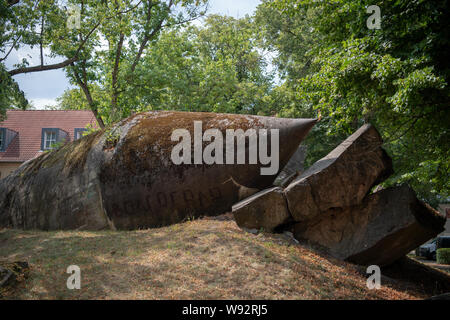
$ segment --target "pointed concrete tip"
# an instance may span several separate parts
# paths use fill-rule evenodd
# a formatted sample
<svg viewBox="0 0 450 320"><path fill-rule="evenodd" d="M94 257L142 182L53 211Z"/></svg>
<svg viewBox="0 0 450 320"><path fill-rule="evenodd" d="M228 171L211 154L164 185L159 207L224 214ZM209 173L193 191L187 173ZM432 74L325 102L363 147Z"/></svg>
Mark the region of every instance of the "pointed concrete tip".
<svg viewBox="0 0 450 320"><path fill-rule="evenodd" d="M318 119L302 118L286 118L264 117L260 117L261 122L268 128L274 128L282 130L295 131L301 130L304 131L309 131L318 121Z"/></svg>
<svg viewBox="0 0 450 320"><path fill-rule="evenodd" d="M280 162L280 170L287 164L289 160L298 149L300 145L305 138L314 126L318 121L318 119L282 119L278 124L280 144L279 156Z"/></svg>
<svg viewBox="0 0 450 320"><path fill-rule="evenodd" d="M284 118L264 117L259 118L266 128L275 129L279 129L280 141L285 146L292 146L296 150L298 146L311 130L318 121L318 119L301 118L297 119L293 118Z"/></svg>
<svg viewBox="0 0 450 320"><path fill-rule="evenodd" d="M307 130L305 134L305 136L307 135L318 122L320 122L320 119L306 119L307 121L308 122L304 125L308 128L305 129Z"/></svg>
<svg viewBox="0 0 450 320"><path fill-rule="evenodd" d="M303 126L305 131L306 129L308 132L321 120L317 119L296 119L298 122L298 126Z"/></svg>
<svg viewBox="0 0 450 320"><path fill-rule="evenodd" d="M304 139L311 130L316 124L318 121L318 119L292 119L291 123L285 128L287 131L288 135L298 141L300 141Z"/></svg>

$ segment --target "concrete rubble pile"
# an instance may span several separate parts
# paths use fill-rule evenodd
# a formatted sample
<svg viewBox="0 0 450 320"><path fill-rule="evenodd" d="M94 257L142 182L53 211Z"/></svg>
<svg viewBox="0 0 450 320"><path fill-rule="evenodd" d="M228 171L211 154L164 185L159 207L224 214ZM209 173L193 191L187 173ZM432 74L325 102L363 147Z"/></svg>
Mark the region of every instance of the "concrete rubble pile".
<svg viewBox="0 0 450 320"><path fill-rule="evenodd" d="M275 187L257 193L233 206L233 214L238 225L248 229L263 229L267 231L291 230L297 240L308 242L337 258L364 265L387 265L404 256L412 250L444 230L445 219L434 209L417 199L413 190L407 185L400 186L371 193L372 188L390 176L392 172L392 161L382 148L382 138L372 125L365 125L328 155L317 162L297 177L285 188Z"/></svg>

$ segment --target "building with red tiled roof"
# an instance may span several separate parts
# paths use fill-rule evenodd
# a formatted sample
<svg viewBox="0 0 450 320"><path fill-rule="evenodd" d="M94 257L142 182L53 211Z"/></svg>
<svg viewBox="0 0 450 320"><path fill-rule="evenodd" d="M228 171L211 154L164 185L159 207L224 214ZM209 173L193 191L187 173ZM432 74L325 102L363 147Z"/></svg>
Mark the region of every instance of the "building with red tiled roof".
<svg viewBox="0 0 450 320"><path fill-rule="evenodd" d="M13 110L8 110L6 116L6 120L0 123L0 178L3 178L16 169L24 162L36 157L46 150L50 149L57 143L65 141L73 141L80 138L88 125L96 127L97 123L95 117L91 111L79 110L29 110L25 111Z"/></svg>

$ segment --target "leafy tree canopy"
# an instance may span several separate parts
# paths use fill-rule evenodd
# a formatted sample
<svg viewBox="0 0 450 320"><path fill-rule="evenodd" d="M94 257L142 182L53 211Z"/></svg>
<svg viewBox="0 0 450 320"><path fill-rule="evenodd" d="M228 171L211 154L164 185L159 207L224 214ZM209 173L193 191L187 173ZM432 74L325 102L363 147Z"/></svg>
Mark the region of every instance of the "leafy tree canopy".
<svg viewBox="0 0 450 320"><path fill-rule="evenodd" d="M12 1L2 0L0 9L2 22L1 26L0 49L5 55L2 59L6 58L12 50L26 46L39 48L40 56L40 64L31 66L26 58L6 74L2 71L0 80L10 88L1 91L0 98L14 89L14 85L9 85L11 76L24 73L35 72L64 68L72 84L77 85L83 92L90 108L94 113L100 125L117 120L129 114L134 107L126 101L127 93L132 95L134 87L134 74L147 50L158 38L161 31L170 26L179 25L203 15L207 4L207 0L120 0L108 1L76 0L60 1L56 0L36 1L32 0ZM91 91L97 85L106 93L106 99L101 101L95 100ZM46 61L45 50L49 50L51 57L58 58L62 62ZM3 63L1 71L5 69Z"/></svg>
<svg viewBox="0 0 450 320"><path fill-rule="evenodd" d="M266 72L266 61L259 49L255 34L254 26L250 18L237 19L215 15L207 17L202 27L192 26L170 30L162 34L157 44L153 46L144 59L137 82L141 85L135 96L136 104L141 103L154 109L167 108L190 111L205 111L254 114L267 112L268 101L272 80L272 75Z"/></svg>
<svg viewBox="0 0 450 320"><path fill-rule="evenodd" d="M285 109L285 115L296 116L309 108L321 110L326 119L320 127L324 127L331 136L353 133L362 123L372 122L380 131L385 139L388 151L393 156L396 174L388 183L409 182L423 198L435 203L449 198L450 139L449 134L450 117L449 108L449 63L448 56L450 39L447 25L449 20L448 1L352 1L348 0L314 1L277 0L272 2L266 1L259 11L288 17L276 22L266 20L269 43L279 51L279 61L288 75L287 80L298 104ZM379 5L382 14L381 29L368 29L366 22L370 15L365 10L370 5ZM288 43L282 39L296 37L297 31L306 27L310 30L301 36L309 39L306 44L301 41ZM291 24L285 20L296 21ZM282 36L275 37L276 32Z"/></svg>

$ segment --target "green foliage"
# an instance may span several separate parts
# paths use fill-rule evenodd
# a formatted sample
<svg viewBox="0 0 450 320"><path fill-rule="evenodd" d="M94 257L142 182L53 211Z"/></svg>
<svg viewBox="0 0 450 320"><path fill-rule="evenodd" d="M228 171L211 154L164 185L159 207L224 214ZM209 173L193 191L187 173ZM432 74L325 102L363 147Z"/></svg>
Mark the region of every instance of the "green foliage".
<svg viewBox="0 0 450 320"><path fill-rule="evenodd" d="M276 53L275 57L272 61L277 68L282 79L288 81L292 79L302 77L308 73L311 65L312 58L307 53L321 42L321 36L312 32L311 25L314 18L314 12L301 7L296 10L296 15L287 14L285 10L278 10L273 8L273 1L269 0L264 0L255 13L255 18L256 28L259 30L261 41L264 47Z"/></svg>
<svg viewBox="0 0 450 320"><path fill-rule="evenodd" d="M58 151L67 144L67 141L58 141L60 142L55 142L51 144L49 149L44 150L44 153L49 153Z"/></svg>
<svg viewBox="0 0 450 320"><path fill-rule="evenodd" d="M143 104L143 108L160 109L172 109L188 111L204 111L257 114L266 112L267 101L271 86L272 75L266 73L266 61L258 50L258 45L255 34L254 26L250 18L237 19L215 15L206 18L203 27L190 26L183 29L178 28L162 33L158 41L151 49L145 57L139 73L140 77L138 81L140 85L134 100L134 104Z"/></svg>
<svg viewBox="0 0 450 320"><path fill-rule="evenodd" d="M279 0L265 3L264 10L273 10L288 15L291 20L296 21L295 28L305 23L312 32L312 46L307 48L299 42L298 47L301 57L297 58L291 54L287 56L291 59L287 80L296 100L304 102L296 105L299 109L312 109L321 110L325 118L326 131L331 136L343 136L354 132L361 124L370 122L378 128L385 139L385 147L394 159L395 175L385 184L389 185L405 182L410 183L419 194L434 205L449 197L450 138L449 87L449 31L445 26L448 20L447 1L355 1L345 0L323 1L304 1ZM377 5L381 8L382 22L380 30L369 30L366 25L368 15L365 8L370 5ZM272 44L281 51L280 60L295 49L286 50L286 44L271 40ZM273 33L290 34L292 30L278 27ZM302 69L306 61L311 61L308 70ZM297 114L293 108L287 108L287 114ZM307 72L295 72L300 69Z"/></svg>
<svg viewBox="0 0 450 320"><path fill-rule="evenodd" d="M83 137L91 134L100 130L98 127L94 126L91 124L87 124L85 127L86 131L82 133L82 135Z"/></svg>
<svg viewBox="0 0 450 320"><path fill-rule="evenodd" d="M6 69L3 62L6 58L8 53L6 49L5 44L9 43L12 39L11 25L6 22L14 17L12 10L5 1L0 1L0 118L4 117L7 109L16 108L25 109L29 107L29 104L25 97L23 92L9 74Z"/></svg>
<svg viewBox="0 0 450 320"><path fill-rule="evenodd" d="M92 14L105 15L104 22L100 25L97 36L108 44L98 48L98 42L94 52L87 52L88 56L86 60L76 64L69 74L74 83L80 86L85 94L88 90L92 98L87 100L91 108L96 108L106 123L111 123L129 115L133 112L141 110L142 106L142 98L139 91L141 84L138 80L142 71L141 63L152 47L158 43L159 36L163 29L169 26L177 26L201 15L205 1L183 0L184 1L144 1L136 6L134 1L121 1L118 6L111 4L95 7L91 10Z"/></svg>
<svg viewBox="0 0 450 320"><path fill-rule="evenodd" d="M259 46L259 41L251 18L235 19L231 17L212 15L207 18L201 27L191 25L184 27L176 27L164 30L142 58L142 63L136 69L133 79L133 86L120 94L128 105L128 113L149 110L167 109L187 111L206 111L232 113L263 114L276 114L273 106L271 93L273 74L266 71L267 65ZM90 108L80 89L67 90L58 100L62 109L83 109ZM101 101L108 101L108 90L94 83L89 89L95 101L99 101L98 111L106 114L111 107ZM127 68L125 60L122 67Z"/></svg>
<svg viewBox="0 0 450 320"><path fill-rule="evenodd" d="M79 88L73 89L67 89L61 96L56 99L58 109L67 110L90 110L91 108L89 104L83 91ZM94 101L98 101L98 108L101 114L108 113L108 93L97 84L92 84L89 88Z"/></svg>
<svg viewBox="0 0 450 320"><path fill-rule="evenodd" d="M450 265L450 248L442 248L437 250L437 256L436 254L437 263L442 264L446 264Z"/></svg>
<svg viewBox="0 0 450 320"><path fill-rule="evenodd" d="M207 0L167 0L163 1L145 0L140 1L128 0L106 1L82 0L70 0L66 1L48 0L44 1L22 0L18 4L10 5L1 0L0 13L1 24L0 31L0 52L5 53L4 60L12 49L18 49L26 46L31 48L38 47L40 52L40 64L31 66L26 58L7 72L11 76L18 74L64 68L72 84L78 86L85 96L85 99L78 108L85 108L87 104L96 116L99 123L103 128L104 123L116 121L130 114L137 107L128 103L128 98L135 96L135 72L147 50L156 42L161 31L171 26L179 25L203 15ZM4 102L5 98L14 88L14 81L4 90L4 85L9 78L3 75L4 64L0 64L1 70L2 92L0 92L0 102ZM80 11L79 27L74 23L71 27L68 22L77 15L66 10L73 6ZM49 50L51 57L63 58L61 63L48 63L43 50ZM96 95L91 91L97 91Z"/></svg>
<svg viewBox="0 0 450 320"><path fill-rule="evenodd" d="M105 132L106 136L106 145L110 148L115 147L119 141L120 139L120 131L116 128L108 127Z"/></svg>
<svg viewBox="0 0 450 320"><path fill-rule="evenodd" d="M24 93L19 87L17 83L7 72L2 64L0 64L0 118L4 117L7 109L20 109L24 110L29 108L29 104L25 97Z"/></svg>

